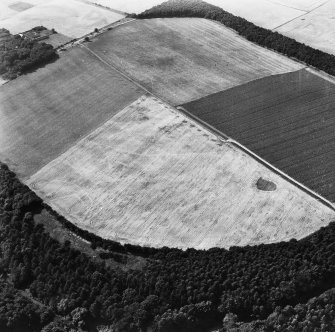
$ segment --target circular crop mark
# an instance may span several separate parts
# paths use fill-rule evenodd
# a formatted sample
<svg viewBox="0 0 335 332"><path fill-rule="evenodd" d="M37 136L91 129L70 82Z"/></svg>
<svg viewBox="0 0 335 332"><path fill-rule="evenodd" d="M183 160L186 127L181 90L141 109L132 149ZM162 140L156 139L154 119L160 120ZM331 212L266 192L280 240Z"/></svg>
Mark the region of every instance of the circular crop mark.
<svg viewBox="0 0 335 332"><path fill-rule="evenodd" d="M256 184L257 188L262 191L275 191L277 189L277 185L274 182L264 179L262 178L263 177L259 178Z"/></svg>

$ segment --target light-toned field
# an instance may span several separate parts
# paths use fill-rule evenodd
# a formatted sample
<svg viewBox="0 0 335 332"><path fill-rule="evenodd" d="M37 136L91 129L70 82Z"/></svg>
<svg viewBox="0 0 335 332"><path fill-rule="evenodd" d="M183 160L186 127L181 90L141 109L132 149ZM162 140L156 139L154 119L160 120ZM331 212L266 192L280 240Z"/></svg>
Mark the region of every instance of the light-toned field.
<svg viewBox="0 0 335 332"><path fill-rule="evenodd" d="M142 84L148 89L174 105L183 103L251 81L269 75L293 71L303 66L285 57L250 43L222 25L205 19L193 18L166 18L135 21L112 30L100 36L87 46L106 61L122 70Z"/></svg>
<svg viewBox="0 0 335 332"><path fill-rule="evenodd" d="M24 11L33 7L33 5L26 2L16 2L12 4L9 7L14 10L17 11Z"/></svg>
<svg viewBox="0 0 335 332"><path fill-rule="evenodd" d="M328 53L335 54L335 1L329 1L322 6L303 16L275 30L281 33L313 47L324 51Z"/></svg>
<svg viewBox="0 0 335 332"><path fill-rule="evenodd" d="M328 224L335 213L294 186L273 173L237 148L221 141L215 136L177 111L151 97L143 97L118 113L103 125L31 177L27 183L49 204L60 213L79 226L103 237L123 242L151 246L190 247L203 248L264 243L303 237ZM257 183L260 178L274 183L276 190L265 192L257 189Z"/></svg>
<svg viewBox="0 0 335 332"><path fill-rule="evenodd" d="M51 45L56 48L67 43L71 40L71 38L59 33L54 34L50 35L48 39L43 41Z"/></svg>
<svg viewBox="0 0 335 332"><path fill-rule="evenodd" d="M143 92L131 83L92 56L87 50L80 48L74 48L62 54L57 61L26 75L20 77L0 87L0 160L6 163L23 179L31 175L71 146L81 138L102 124L115 113L139 97Z"/></svg>
<svg viewBox="0 0 335 332"><path fill-rule="evenodd" d="M260 26L277 31L298 41L306 44L310 46L335 55L335 32L334 28L335 22L335 0L326 1L324 0L240 0L206 0L210 3L220 7L233 14L244 18Z"/></svg>
<svg viewBox="0 0 335 332"><path fill-rule="evenodd" d="M0 2L0 20L3 20L9 17L13 16L18 13L17 12L9 7L12 3L14 1L7 1L5 0Z"/></svg>
<svg viewBox="0 0 335 332"><path fill-rule="evenodd" d="M45 0L44 2L37 0L27 0L26 3L35 5L31 8L20 12L13 10L7 7L18 1L5 0L5 4L1 3L0 8L4 10L4 14L0 14L0 26L10 30L13 34L28 30L36 26L42 25L50 29L54 28L59 32L67 36L74 38L80 37L92 31L96 28L100 28L123 18L125 16L120 14L75 0Z"/></svg>
<svg viewBox="0 0 335 332"><path fill-rule="evenodd" d="M325 0L266 0L270 3L280 4L284 6L298 9L304 11L308 11L312 10L326 2ZM209 0L211 1L213 0Z"/></svg>
<svg viewBox="0 0 335 332"><path fill-rule="evenodd" d="M23 1L15 0L1 0L0 3L0 23L2 22L1 21L14 16L18 14L18 10L19 8L23 9L25 5L26 9L27 8L45 3L52 0L21 0ZM0 27L2 27L1 24Z"/></svg>
<svg viewBox="0 0 335 332"><path fill-rule="evenodd" d="M297 9L281 5L276 1L260 0L205 0L207 2L222 8L227 11L233 14L244 18L260 26L270 29L272 29L286 22L295 18L303 13L302 11Z"/></svg>
<svg viewBox="0 0 335 332"><path fill-rule="evenodd" d="M161 3L165 0L141 0L143 1L137 0L88 0L92 3L96 3L110 8L128 13L135 13L137 14L142 12L156 5L162 4Z"/></svg>

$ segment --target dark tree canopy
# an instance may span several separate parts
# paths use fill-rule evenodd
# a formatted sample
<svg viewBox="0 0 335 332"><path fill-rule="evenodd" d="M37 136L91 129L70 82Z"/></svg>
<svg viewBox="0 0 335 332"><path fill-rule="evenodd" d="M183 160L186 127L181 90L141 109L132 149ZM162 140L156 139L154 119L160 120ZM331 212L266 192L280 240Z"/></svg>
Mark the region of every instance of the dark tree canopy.
<svg viewBox="0 0 335 332"><path fill-rule="evenodd" d="M4 165L0 163L0 274L3 281L0 285L0 330L22 332L29 326L29 331L87 331L92 324L108 325L115 332L139 332L151 325L154 332L206 332L223 324L222 331L331 331L335 329L335 222L302 240L255 246L233 247L228 250L215 248L206 251L191 249L184 251L172 248L149 248L120 243L102 238L76 227L44 203ZM196 16L215 19L232 28L250 40L297 58L331 73L334 69L334 57L252 24L220 9L200 1L187 2L173 0L144 13L138 17ZM97 262L71 246L68 241L62 244L52 238L42 225L35 222L33 217L44 208L71 232L90 242L100 259L113 260L123 265L131 254L146 258L146 264L143 270L123 270L118 267L112 268ZM46 44L35 44L16 36L11 36L9 40L1 44L0 51L2 73L16 75L47 59L46 54L52 51ZM22 292L28 292L41 307L24 297Z"/></svg>
<svg viewBox="0 0 335 332"><path fill-rule="evenodd" d="M41 42L33 41L19 35L11 35L7 30L7 39L0 39L0 75L6 79L13 79L25 72L34 69L51 61L57 57L56 51L51 45ZM34 28L38 31L46 28L40 27ZM3 33L6 30L2 30Z"/></svg>
<svg viewBox="0 0 335 332"><path fill-rule="evenodd" d="M155 249L119 244L83 233L96 248L102 247L111 253L100 256L122 262L129 253L145 256L147 261L143 270L124 271L118 268L113 269L94 261L82 253L72 248L69 242L62 244L51 238L42 225L34 222L33 216L46 206L27 186L23 185L5 165L0 166L0 220L1 272L3 277L7 277L17 290L26 289L51 312L50 317L58 317L53 321L40 318L48 315L30 313L32 323L37 329L43 327L44 331L61 330L66 325L70 329L85 330L87 323L97 322L112 326L117 331L139 331L153 322L156 332L181 331L206 331L218 325L229 312L240 322L266 318L271 315L265 323L270 327L276 325L276 331L286 331L285 326L295 324L296 307L315 296L331 306L325 307L328 326L332 326L335 316L333 296L321 294L335 286L335 222L303 240L256 246L234 247L229 250L215 248L205 251L190 249L185 251L167 248ZM321 311L313 318L312 324L320 324L325 320L321 305L316 308ZM312 317L305 312L304 321L296 331L308 331L301 328ZM62 218L64 225L68 225L70 230L76 232L76 228ZM285 321L278 318L285 309ZM286 310L287 306L295 310ZM328 303L324 301L326 295Z"/></svg>

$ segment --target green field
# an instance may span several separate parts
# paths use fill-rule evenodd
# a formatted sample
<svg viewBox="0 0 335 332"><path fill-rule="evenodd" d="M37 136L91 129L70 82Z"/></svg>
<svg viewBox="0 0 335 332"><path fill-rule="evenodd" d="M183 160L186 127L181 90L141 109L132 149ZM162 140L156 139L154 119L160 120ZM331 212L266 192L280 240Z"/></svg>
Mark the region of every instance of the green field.
<svg viewBox="0 0 335 332"><path fill-rule="evenodd" d="M206 19L190 18L169 18L167 19L155 19L135 21L116 28L100 36L87 46L107 62L118 68L165 100L174 105L183 103L266 76L297 70L303 66L283 56L250 43L222 25Z"/></svg>
<svg viewBox="0 0 335 332"><path fill-rule="evenodd" d="M139 97L143 92L119 74L98 60L83 48L74 48L69 51L63 53L57 61L32 73L23 76L0 87L0 160L6 163L22 178L28 177L67 149L84 136L106 121L119 110Z"/></svg>

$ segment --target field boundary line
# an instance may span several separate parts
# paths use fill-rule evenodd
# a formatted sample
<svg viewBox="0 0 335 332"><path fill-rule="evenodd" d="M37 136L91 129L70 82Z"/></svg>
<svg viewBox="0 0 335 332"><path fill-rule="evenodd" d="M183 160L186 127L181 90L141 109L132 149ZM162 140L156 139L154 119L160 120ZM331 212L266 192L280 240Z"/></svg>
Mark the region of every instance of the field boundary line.
<svg viewBox="0 0 335 332"><path fill-rule="evenodd" d="M127 74L108 62L106 61L93 51L85 45L81 44L81 47L85 48L87 50L99 60L107 66L115 71L134 84L139 88L143 90L147 93L154 96L156 98L162 99L158 97L157 97L150 91L141 84L127 75Z"/></svg>
<svg viewBox="0 0 335 332"><path fill-rule="evenodd" d="M112 115L108 115L108 117L104 122L100 123L96 126L83 135L79 137L66 148L58 153L50 160L45 162L38 170L34 171L31 175L21 178L22 181L26 184L28 184L35 175L39 172L45 167L55 160L60 157L69 150L85 139L92 134L98 129L102 127L105 123L109 121L124 108L128 107L129 106L135 102L145 94L143 94L136 98L132 101L128 103L128 102L120 109L114 114Z"/></svg>
<svg viewBox="0 0 335 332"><path fill-rule="evenodd" d="M273 31L278 29L282 27L287 24L291 23L291 22L296 20L311 13L317 9L323 6L329 2L331 0L328 0L324 2L310 10L305 12L305 13L294 18L276 27L270 30L272 30Z"/></svg>
<svg viewBox="0 0 335 332"><path fill-rule="evenodd" d="M266 161L262 158L241 144L224 133L203 121L196 116L187 111L184 107L180 106L174 106L162 98L157 96L151 91L146 88L141 84L132 78L127 75L127 74L106 61L85 45L81 45L85 48L98 59L110 68L116 71L120 74L125 78L129 80L148 94L184 115L197 123L199 123L206 129L214 133L219 136L220 140L226 143L230 143L236 146L240 149L277 174L292 184L293 184L299 188L303 191L308 194L334 211L335 211L335 206L334 204L315 192L302 184L274 166Z"/></svg>
<svg viewBox="0 0 335 332"><path fill-rule="evenodd" d="M200 123L215 134L218 135L224 143L230 143L243 151L255 159L263 165L292 184L293 184L303 191L319 201L331 209L335 211L335 205L330 201L320 195L304 185L276 167L262 158L258 155L250 150L242 144L235 140L231 138L219 130L208 124L196 116L192 114L183 107L181 106L175 107L189 118ZM224 140L222 140L223 136Z"/></svg>
<svg viewBox="0 0 335 332"><path fill-rule="evenodd" d="M55 48L58 52L62 52L66 49L80 45L84 45L81 43L83 43L86 37L91 37L95 38L111 29L136 21L136 19L132 19L122 22L121 22L124 18L117 21L109 24L99 29L99 32L90 32L80 37L70 41L66 43Z"/></svg>
<svg viewBox="0 0 335 332"><path fill-rule="evenodd" d="M332 76L322 71L317 70L312 67L306 67L305 70L329 82L333 84L335 84L335 80L334 76Z"/></svg>
<svg viewBox="0 0 335 332"><path fill-rule="evenodd" d="M308 10L295 7L290 6L288 5L282 4L282 3L271 0L267 0L267 2L278 5L279 6L291 9L295 9L295 10L307 13L308 11Z"/></svg>
<svg viewBox="0 0 335 332"><path fill-rule="evenodd" d="M109 11L110 11L114 13L122 15L127 16L128 13L118 10L112 8L107 6L101 5L97 3L94 2L94 0L90 1L91 0L78 0L89 5L99 8Z"/></svg>

